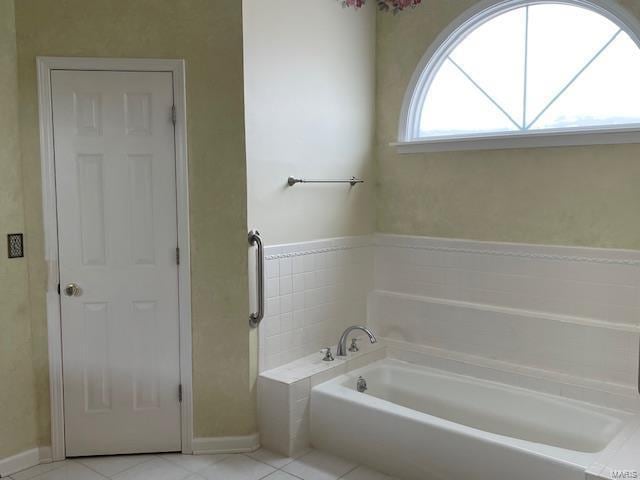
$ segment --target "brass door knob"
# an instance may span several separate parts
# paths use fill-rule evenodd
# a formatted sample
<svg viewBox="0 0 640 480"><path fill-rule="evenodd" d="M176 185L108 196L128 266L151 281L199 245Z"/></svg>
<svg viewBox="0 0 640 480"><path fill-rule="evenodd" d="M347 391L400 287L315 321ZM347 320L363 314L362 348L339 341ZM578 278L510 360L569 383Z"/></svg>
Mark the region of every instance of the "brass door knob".
<svg viewBox="0 0 640 480"><path fill-rule="evenodd" d="M70 296L79 296L81 295L81 291L80 287L76 284L74 283L70 283L66 285L64 289L65 295Z"/></svg>

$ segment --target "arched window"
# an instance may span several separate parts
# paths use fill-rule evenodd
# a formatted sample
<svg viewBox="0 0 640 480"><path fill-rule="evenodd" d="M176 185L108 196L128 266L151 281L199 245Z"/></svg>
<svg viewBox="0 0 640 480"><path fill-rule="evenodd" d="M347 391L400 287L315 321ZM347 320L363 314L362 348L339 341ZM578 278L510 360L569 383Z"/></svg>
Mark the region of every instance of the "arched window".
<svg viewBox="0 0 640 480"><path fill-rule="evenodd" d="M406 96L399 142L425 145L429 149L457 149L454 145L467 144L468 148L505 148L513 146L562 145L640 142L640 51L633 28L599 2L582 0L560 1L503 1L474 14L456 26L427 53Z"/></svg>

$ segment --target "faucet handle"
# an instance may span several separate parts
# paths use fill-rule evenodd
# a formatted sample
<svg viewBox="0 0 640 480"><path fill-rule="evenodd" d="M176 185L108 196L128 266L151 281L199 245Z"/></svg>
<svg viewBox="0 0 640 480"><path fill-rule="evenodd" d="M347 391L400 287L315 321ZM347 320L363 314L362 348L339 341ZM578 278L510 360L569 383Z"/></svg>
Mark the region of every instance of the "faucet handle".
<svg viewBox="0 0 640 480"><path fill-rule="evenodd" d="M348 349L349 352L357 352L360 350L358 346L357 345L358 340L360 340L356 337L353 337L351 340L351 344L349 348Z"/></svg>
<svg viewBox="0 0 640 480"><path fill-rule="evenodd" d="M320 353L324 354L324 356L322 360L326 362L333 361L334 361L334 357L331 351L331 347L325 347L320 350Z"/></svg>

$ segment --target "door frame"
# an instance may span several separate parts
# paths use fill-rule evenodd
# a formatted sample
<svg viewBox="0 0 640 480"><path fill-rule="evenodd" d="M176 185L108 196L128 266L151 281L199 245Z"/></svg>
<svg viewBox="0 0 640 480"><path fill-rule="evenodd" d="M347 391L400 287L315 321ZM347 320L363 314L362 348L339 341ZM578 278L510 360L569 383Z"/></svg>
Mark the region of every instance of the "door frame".
<svg viewBox="0 0 640 480"><path fill-rule="evenodd" d="M173 94L176 113L175 132L176 186L178 244L181 259L178 269L180 376L182 388L181 419L182 453L192 453L193 425L191 298L188 157L187 146L185 61L181 59L144 59L65 57L37 57L41 169L42 181L45 262L47 267L46 304L49 369L52 459L56 461L66 458L65 445L63 373L61 329L61 298L58 292L59 274L57 206L56 198L51 71L58 70L171 72L173 76Z"/></svg>

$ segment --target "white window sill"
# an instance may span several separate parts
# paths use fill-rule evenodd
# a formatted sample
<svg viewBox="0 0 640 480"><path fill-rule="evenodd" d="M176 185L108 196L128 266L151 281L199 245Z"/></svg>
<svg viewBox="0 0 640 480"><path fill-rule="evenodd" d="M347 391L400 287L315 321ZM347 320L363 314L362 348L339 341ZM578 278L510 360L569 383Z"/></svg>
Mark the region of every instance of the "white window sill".
<svg viewBox="0 0 640 480"><path fill-rule="evenodd" d="M631 127L625 127L589 129L577 129L557 131L549 130L539 132L488 134L451 137L439 137L391 143L390 145L396 147L397 152L401 154L455 151L507 149L597 145L626 144L640 143L640 126L635 125Z"/></svg>

